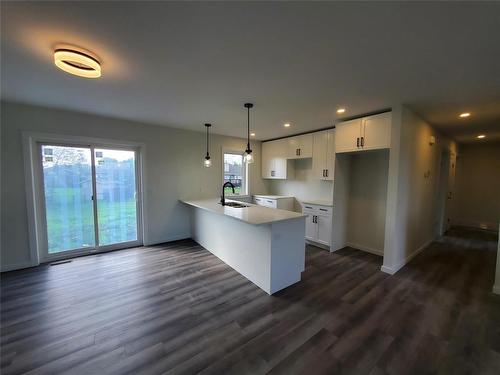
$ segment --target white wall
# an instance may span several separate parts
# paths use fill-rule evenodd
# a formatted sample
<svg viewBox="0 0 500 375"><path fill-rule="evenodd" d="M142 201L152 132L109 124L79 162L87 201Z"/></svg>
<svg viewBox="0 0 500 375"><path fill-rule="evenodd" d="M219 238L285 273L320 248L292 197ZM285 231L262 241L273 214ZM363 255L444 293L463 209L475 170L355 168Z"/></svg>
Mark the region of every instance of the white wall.
<svg viewBox="0 0 500 375"><path fill-rule="evenodd" d="M389 152L386 150L371 152L365 152L351 155L350 168L350 175L347 217L347 232L346 241L349 246L382 255L384 250L384 243L386 212L388 171L389 163Z"/></svg>
<svg viewBox="0 0 500 375"><path fill-rule="evenodd" d="M453 222L457 224L493 230L497 230L500 212L500 142L487 142L479 141L475 144L463 144L460 149L460 156L457 161L457 203Z"/></svg>
<svg viewBox="0 0 500 375"><path fill-rule="evenodd" d="M389 164L389 172L384 257L384 263L382 270L389 273L395 273L414 256L435 238L438 228L438 219L436 213L439 209L438 200L440 158L443 149L447 149L456 154L456 145L448 140L436 131L426 122L405 106L397 106L393 111L392 137ZM435 136L437 143L431 146L429 142L431 135Z"/></svg>
<svg viewBox="0 0 500 375"><path fill-rule="evenodd" d="M178 202L179 199L190 198L215 197L220 194L222 175L221 148L244 150L247 142L243 139L220 136L212 137L211 153L213 160L213 167L208 169L201 164L205 153L205 137L203 124L200 123L200 132L196 132L80 113L14 103L1 102L1 176L1 248L0 252L2 269L25 266L29 264L28 226L22 144L22 131L29 131L139 142L145 144L145 168L146 178L144 182L146 196L147 228L145 228L145 241L150 244L173 240L190 236L188 209ZM250 194L266 194L267 190L261 178L260 142L253 142L252 147L255 153L256 160L250 167ZM217 131L217 124L213 124L213 130Z"/></svg>
<svg viewBox="0 0 500 375"><path fill-rule="evenodd" d="M318 179L313 176L312 162L312 158L310 159L297 159L292 162L295 163L295 178L288 180L268 180L268 188L270 194L279 195L288 195L296 197L295 208L298 212L302 209L298 202L309 199L330 201L331 202L333 198L333 181L323 181Z"/></svg>

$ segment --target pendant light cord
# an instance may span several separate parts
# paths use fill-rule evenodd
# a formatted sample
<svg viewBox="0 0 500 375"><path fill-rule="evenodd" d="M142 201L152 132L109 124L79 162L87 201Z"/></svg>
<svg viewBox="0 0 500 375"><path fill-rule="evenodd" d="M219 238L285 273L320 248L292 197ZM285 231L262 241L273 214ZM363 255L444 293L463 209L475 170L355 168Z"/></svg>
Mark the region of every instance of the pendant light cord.
<svg viewBox="0 0 500 375"><path fill-rule="evenodd" d="M247 148L249 151L250 147L250 133L249 129L250 113L250 107L248 107L247 110Z"/></svg>

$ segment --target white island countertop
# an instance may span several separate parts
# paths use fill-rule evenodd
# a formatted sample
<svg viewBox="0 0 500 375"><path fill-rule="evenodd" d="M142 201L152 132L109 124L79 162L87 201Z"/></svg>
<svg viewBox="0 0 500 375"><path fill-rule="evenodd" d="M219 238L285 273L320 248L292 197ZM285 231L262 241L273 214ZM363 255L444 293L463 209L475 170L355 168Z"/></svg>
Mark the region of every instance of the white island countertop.
<svg viewBox="0 0 500 375"><path fill-rule="evenodd" d="M299 218L306 216L300 213L284 210L264 207L244 202L237 202L250 206L243 208L235 208L227 206L222 206L219 199L194 200L183 200L182 202L188 205L212 212L218 214L230 217L242 221L246 223L256 225L269 224L276 222ZM226 199L228 202L233 200Z"/></svg>

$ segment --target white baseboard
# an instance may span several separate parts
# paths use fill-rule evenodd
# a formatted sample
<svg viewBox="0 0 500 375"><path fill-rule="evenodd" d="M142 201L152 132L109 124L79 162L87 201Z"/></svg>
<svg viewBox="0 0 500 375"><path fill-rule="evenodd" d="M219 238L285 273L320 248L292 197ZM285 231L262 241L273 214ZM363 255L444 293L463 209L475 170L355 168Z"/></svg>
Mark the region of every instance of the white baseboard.
<svg viewBox="0 0 500 375"><path fill-rule="evenodd" d="M382 256L384 255L383 250L380 250L369 247L363 245L357 244L351 242L348 242L347 241L346 246L351 247L355 249L367 252L375 255Z"/></svg>
<svg viewBox="0 0 500 375"><path fill-rule="evenodd" d="M2 265L1 268L0 272L5 272L17 270L27 268L33 267L39 265L37 264L33 264L32 262L28 261L26 262L18 263L14 264L10 264Z"/></svg>
<svg viewBox="0 0 500 375"><path fill-rule="evenodd" d="M422 245L413 252L406 257L404 261L397 265L393 266L387 266L383 265L381 268L381 271L388 274L393 275L396 273L408 263L416 256L429 246L431 243L435 241L435 237Z"/></svg>
<svg viewBox="0 0 500 375"><path fill-rule="evenodd" d="M494 293L500 295L500 285L494 285L492 291Z"/></svg>

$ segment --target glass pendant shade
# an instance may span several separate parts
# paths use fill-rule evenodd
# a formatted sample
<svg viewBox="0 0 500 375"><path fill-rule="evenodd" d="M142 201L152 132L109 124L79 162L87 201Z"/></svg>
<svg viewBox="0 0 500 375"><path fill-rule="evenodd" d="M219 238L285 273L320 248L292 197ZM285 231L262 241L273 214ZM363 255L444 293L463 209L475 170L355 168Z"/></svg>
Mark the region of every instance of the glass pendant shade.
<svg viewBox="0 0 500 375"><path fill-rule="evenodd" d="M248 164L250 164L254 162L254 159L252 151L248 148L245 152L244 157L245 162Z"/></svg>
<svg viewBox="0 0 500 375"><path fill-rule="evenodd" d="M204 166L208 168L211 167L212 163L210 158L208 155L206 158L205 156L204 162Z"/></svg>

